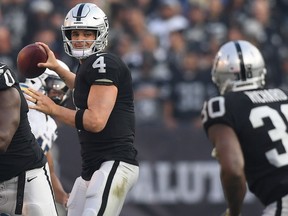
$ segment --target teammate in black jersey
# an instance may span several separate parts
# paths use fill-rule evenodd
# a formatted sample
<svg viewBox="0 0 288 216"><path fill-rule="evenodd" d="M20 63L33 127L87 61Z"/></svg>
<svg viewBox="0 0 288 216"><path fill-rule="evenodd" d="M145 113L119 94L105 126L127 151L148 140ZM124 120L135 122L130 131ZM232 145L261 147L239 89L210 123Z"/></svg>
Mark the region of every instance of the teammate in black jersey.
<svg viewBox="0 0 288 216"><path fill-rule="evenodd" d="M265 206L262 216L281 216L288 215L288 97L287 93L282 90L277 88L271 89L264 88L266 71L264 62L261 54L255 46L246 41L230 41L223 45L217 53L212 71L212 77L222 96L215 97L204 103L202 114L202 118L205 130L214 147L213 154L218 160L221 166L221 180L223 189L228 206L226 215L237 216L241 213L241 209L246 191L246 181L251 192L255 194Z"/></svg>
<svg viewBox="0 0 288 216"><path fill-rule="evenodd" d="M134 107L131 75L128 68L118 56L103 52L107 44L108 31L109 27L107 18L103 11L94 4L88 3L82 3L77 5L68 12L62 27L64 42L64 47L67 54L78 59L80 63L76 74L66 70L58 64L53 53L46 44L40 43L46 50L49 56L47 62L38 65L57 72L73 92L73 97L76 111L55 104L49 98L38 92L32 90L26 93L33 97L31 101L37 102L32 108L53 116L64 123L77 128L81 147L82 167L81 177L77 178L74 185L68 201L68 216L95 215L115 216L119 215L128 192L138 179L139 171L138 163L136 159L137 152L133 144L135 130Z"/></svg>
<svg viewBox="0 0 288 216"><path fill-rule="evenodd" d="M49 168L47 164L47 160L43 152L31 131L27 116L28 106L20 87L14 72L9 69L5 64L0 63L0 138L0 213L6 215L53 216L57 215L50 181Z"/></svg>
<svg viewBox="0 0 288 216"><path fill-rule="evenodd" d="M30 109L28 113L28 118L33 135L34 134L35 138L42 149L47 159L47 162L49 166L51 181L55 197L56 205L57 210L59 215L66 216L67 212L66 208L69 195L64 189L60 180L55 171L52 150L57 139L58 135L58 125L52 117L36 110ZM50 97L55 103L65 106L71 92L65 84L60 78L56 72L46 69L43 74L35 78L31 79L25 79L25 82L20 83L20 87L24 92L24 89L30 87L34 89L42 92ZM61 66L69 70L69 67L65 63L60 60L57 60ZM31 104L30 100L27 104Z"/></svg>

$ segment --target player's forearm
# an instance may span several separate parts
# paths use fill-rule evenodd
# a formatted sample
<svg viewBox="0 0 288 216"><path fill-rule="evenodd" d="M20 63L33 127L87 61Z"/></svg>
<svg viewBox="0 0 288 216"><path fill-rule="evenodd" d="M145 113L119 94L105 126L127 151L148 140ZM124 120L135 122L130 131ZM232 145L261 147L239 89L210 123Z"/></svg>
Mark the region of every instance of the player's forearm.
<svg viewBox="0 0 288 216"><path fill-rule="evenodd" d="M85 108L85 112L83 116L79 121L82 121L83 127L86 131L94 132L96 133L102 131L105 126L107 122L108 117L106 117L106 119L104 114L96 114L98 115L93 114L93 112ZM55 106L51 107L50 112L45 114L51 115L59 121L65 124L76 128L75 115L76 115L76 110L72 110L65 107L54 104L54 105ZM77 128L77 129L81 129L79 128Z"/></svg>
<svg viewBox="0 0 288 216"><path fill-rule="evenodd" d="M56 173L51 173L51 177L52 185L54 190L56 201L61 204L65 206L66 204L68 199L68 195L64 190L60 181L56 175L54 174Z"/></svg>
<svg viewBox="0 0 288 216"><path fill-rule="evenodd" d="M67 85L69 89L73 89L74 87L75 75L76 74L72 72L67 70L64 68L60 66L58 66L55 70L59 76L65 83Z"/></svg>
<svg viewBox="0 0 288 216"><path fill-rule="evenodd" d="M222 171L221 175L221 179L225 195L225 197L227 201L230 212L230 216L238 216L240 215L243 202L246 192L246 187L245 178L242 176L233 176L225 175Z"/></svg>
<svg viewBox="0 0 288 216"><path fill-rule="evenodd" d="M59 121L69 126L74 127L75 127L75 117L76 111L59 105L55 105L52 110L49 114L55 118Z"/></svg>
<svg viewBox="0 0 288 216"><path fill-rule="evenodd" d="M69 89L73 89L74 88L75 74L71 72L69 73L61 74L61 75L59 74L60 77L65 83L68 87Z"/></svg>

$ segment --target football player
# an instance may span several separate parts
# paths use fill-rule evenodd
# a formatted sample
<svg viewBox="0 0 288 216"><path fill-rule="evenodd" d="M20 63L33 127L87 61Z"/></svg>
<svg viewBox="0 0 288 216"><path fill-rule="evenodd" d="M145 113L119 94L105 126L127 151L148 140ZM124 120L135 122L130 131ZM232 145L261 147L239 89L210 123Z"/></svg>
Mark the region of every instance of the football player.
<svg viewBox="0 0 288 216"><path fill-rule="evenodd" d="M115 216L119 215L128 192L137 181L139 174L139 166L136 158L137 151L134 145L135 125L135 118L131 72L120 58L104 51L108 42L108 33L109 27L108 20L104 12L97 5L90 3L80 3L71 9L66 16L62 29L64 42L64 47L67 54L79 60L79 66L76 73L72 73L59 65L54 54L46 44L39 42L45 49L48 55L47 63L39 63L38 66L49 68L57 73L73 91L73 97L76 110L57 105L48 97L32 89L25 92L31 96L30 100L36 104L30 108L41 111L56 118L60 121L77 129L81 146L82 166L81 177L77 178L74 184L67 204L69 216L95 216L99 215L108 216Z"/></svg>
<svg viewBox="0 0 288 216"><path fill-rule="evenodd" d="M57 138L57 125L54 119L50 116L36 110L30 109L28 113L28 117L32 131L36 139L43 150L46 156L48 161L53 189L55 194L56 202L60 204L65 208L60 208L58 205L58 213L65 210L68 199L68 194L64 190L62 185L54 170L54 166L53 157L51 151L50 151ZM26 88L30 87L47 95L57 104L61 105L65 105L65 103L69 97L71 91L70 91L66 85L60 78L56 72L46 69L44 73L38 77L31 79L26 79L24 83L20 83L21 89L23 90ZM69 70L69 68L63 61L57 60L61 66ZM30 101L27 103L31 103Z"/></svg>
<svg viewBox="0 0 288 216"><path fill-rule="evenodd" d="M205 102L202 112L202 119L205 130L214 147L213 154L218 160L221 168L220 176L225 197L227 201L228 207L225 215L236 216L240 215L244 197L246 192L246 181L251 192L255 194L264 205L265 207L262 215L269 216L276 215L281 216L288 215L288 111L288 94L279 88L265 88L265 77L266 73L265 64L262 56L258 49L248 41L238 40L240 41L229 41L222 46L216 55L212 72L212 79L217 86L221 95L210 99L209 101Z"/></svg>
<svg viewBox="0 0 288 216"><path fill-rule="evenodd" d="M57 211L55 205L53 192L51 186L50 175L49 168L47 164L47 160L42 150L38 144L31 130L27 116L28 106L24 96L21 90L15 73L8 68L5 64L0 63L0 126L0 203L0 213L4 215L19 215L57 216Z"/></svg>

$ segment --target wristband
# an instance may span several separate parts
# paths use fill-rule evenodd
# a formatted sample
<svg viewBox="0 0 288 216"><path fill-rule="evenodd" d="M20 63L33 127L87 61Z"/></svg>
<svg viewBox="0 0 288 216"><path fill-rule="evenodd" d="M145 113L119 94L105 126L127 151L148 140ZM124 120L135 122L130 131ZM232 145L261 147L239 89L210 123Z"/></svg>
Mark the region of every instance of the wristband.
<svg viewBox="0 0 288 216"><path fill-rule="evenodd" d="M82 110L84 109L81 109L77 110L75 117L75 125L78 130L84 130L83 119L83 117L85 110L86 109Z"/></svg>

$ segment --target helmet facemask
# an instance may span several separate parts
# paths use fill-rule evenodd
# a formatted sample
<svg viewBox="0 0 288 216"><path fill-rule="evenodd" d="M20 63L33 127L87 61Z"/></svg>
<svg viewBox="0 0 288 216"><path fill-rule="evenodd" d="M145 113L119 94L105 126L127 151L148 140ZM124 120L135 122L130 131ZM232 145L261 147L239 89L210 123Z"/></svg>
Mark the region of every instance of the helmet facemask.
<svg viewBox="0 0 288 216"><path fill-rule="evenodd" d="M63 81L58 77L48 76L45 80L45 90L47 94L56 104L61 105L65 105L65 104L71 93L69 89Z"/></svg>
<svg viewBox="0 0 288 216"><path fill-rule="evenodd" d="M37 91L39 91L44 94L50 97L56 104L64 106L67 100L70 96L71 94L71 90L67 87L65 83L59 76L56 72L46 68L46 69L43 74L35 78L31 79L26 79L25 82L26 86L23 87L30 87ZM63 62L57 59L57 60L61 67L65 68L65 69L70 71L69 67Z"/></svg>

